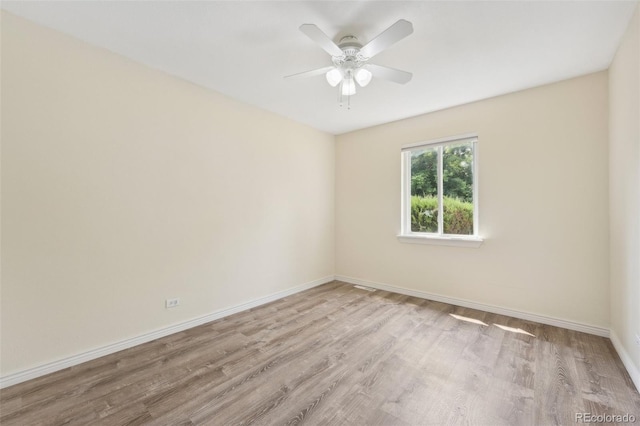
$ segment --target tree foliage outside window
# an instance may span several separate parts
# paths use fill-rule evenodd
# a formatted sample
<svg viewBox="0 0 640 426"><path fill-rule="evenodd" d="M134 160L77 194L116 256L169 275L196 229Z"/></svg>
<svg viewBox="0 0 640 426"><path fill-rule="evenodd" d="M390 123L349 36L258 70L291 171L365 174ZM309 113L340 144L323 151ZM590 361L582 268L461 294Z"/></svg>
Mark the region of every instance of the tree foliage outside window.
<svg viewBox="0 0 640 426"><path fill-rule="evenodd" d="M443 147L443 190L447 197L456 198L462 201L473 202L473 178L472 174L473 156L472 148L470 144ZM411 161L411 194L422 197L430 196L437 197L437 172L438 152L436 148L412 152Z"/></svg>

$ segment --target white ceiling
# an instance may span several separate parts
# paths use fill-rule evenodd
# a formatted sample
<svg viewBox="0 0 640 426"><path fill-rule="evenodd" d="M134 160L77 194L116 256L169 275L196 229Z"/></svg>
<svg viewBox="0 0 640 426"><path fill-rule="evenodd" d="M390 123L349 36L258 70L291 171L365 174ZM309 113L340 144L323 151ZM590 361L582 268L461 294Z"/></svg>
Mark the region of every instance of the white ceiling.
<svg viewBox="0 0 640 426"><path fill-rule="evenodd" d="M60 2L3 2L1 7L13 13L195 83L330 133L339 134L609 68L619 42L637 3L633 1L548 2L544 1L485 2L385 1L216 1ZM371 62L413 72L413 80L405 86L375 79L351 99L351 111L337 105L337 88L331 88L321 76L300 80L284 80L282 76L330 65L330 57L297 29L302 23L314 23L336 42L345 34L355 34L364 44L399 19L406 19L413 23L414 33L374 58Z"/></svg>

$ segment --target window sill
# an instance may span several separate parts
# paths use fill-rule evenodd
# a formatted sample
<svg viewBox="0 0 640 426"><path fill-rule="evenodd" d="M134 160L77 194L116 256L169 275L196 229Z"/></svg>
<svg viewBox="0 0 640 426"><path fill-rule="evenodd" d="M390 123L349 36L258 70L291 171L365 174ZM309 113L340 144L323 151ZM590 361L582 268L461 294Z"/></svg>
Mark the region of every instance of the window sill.
<svg viewBox="0 0 640 426"><path fill-rule="evenodd" d="M459 237L449 236L421 235L413 234L397 235L398 240L403 243L437 245L452 246L476 248L481 246L484 240L480 237L472 236L463 236Z"/></svg>

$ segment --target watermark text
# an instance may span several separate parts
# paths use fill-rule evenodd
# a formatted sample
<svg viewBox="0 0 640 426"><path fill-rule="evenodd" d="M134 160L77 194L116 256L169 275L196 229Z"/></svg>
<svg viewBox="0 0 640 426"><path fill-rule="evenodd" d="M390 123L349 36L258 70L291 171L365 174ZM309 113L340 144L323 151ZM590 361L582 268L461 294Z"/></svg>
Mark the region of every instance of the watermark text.
<svg viewBox="0 0 640 426"><path fill-rule="evenodd" d="M636 416L632 414L598 414L586 413L575 413L575 422L578 423L636 423Z"/></svg>

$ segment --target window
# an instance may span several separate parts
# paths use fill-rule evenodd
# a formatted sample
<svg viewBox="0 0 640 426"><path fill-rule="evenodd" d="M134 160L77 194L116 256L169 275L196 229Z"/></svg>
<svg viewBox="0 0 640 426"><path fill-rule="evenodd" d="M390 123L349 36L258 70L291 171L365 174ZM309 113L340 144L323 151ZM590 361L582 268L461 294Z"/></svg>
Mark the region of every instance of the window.
<svg viewBox="0 0 640 426"><path fill-rule="evenodd" d="M411 242L469 246L478 247L482 241L478 234L477 169L477 137L471 135L441 139L402 147L402 229L398 239L403 242Z"/></svg>

